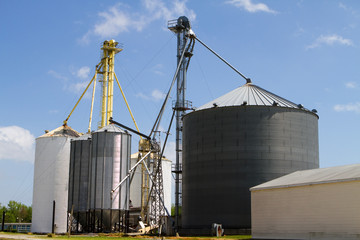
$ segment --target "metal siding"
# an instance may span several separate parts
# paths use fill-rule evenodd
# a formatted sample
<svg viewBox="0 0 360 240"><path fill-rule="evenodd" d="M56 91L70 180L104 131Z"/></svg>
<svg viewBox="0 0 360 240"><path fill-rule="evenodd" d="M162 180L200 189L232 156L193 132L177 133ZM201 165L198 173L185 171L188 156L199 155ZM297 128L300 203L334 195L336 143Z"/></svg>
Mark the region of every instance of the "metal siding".
<svg viewBox="0 0 360 240"><path fill-rule="evenodd" d="M360 181L326 183L293 187L288 187L268 189L257 189L251 192L252 210L252 237L258 239L360 239L360 208L358 207L360 199L360 192L358 190L360 186Z"/></svg>
<svg viewBox="0 0 360 240"><path fill-rule="evenodd" d="M226 228L251 228L250 195L249 188L259 184L295 171L319 167L317 115L311 113L307 111L291 108L259 106L231 107L214 108L192 112L184 117L183 158L183 191L182 224L184 228L197 228L210 227L212 223L221 223Z"/></svg>
<svg viewBox="0 0 360 240"><path fill-rule="evenodd" d="M85 219L86 212L89 208L89 180L90 182L89 176L91 156L91 142L90 135L85 135L77 139L71 141L71 148L69 177L68 212L72 210L73 205L73 213L75 218L84 226L86 225L86 217Z"/></svg>
<svg viewBox="0 0 360 240"><path fill-rule="evenodd" d="M52 206L54 199L56 202L55 229L55 233L65 233L67 228L68 191L69 177L70 151L70 141L71 137L66 135L62 136L52 136L40 137L36 139L36 145L34 171L33 207L32 224L31 232L48 233L52 231Z"/></svg>
<svg viewBox="0 0 360 240"><path fill-rule="evenodd" d="M91 140L87 140L85 141L81 141L82 148L81 163L80 175L79 190L79 211L85 211L89 208L88 203L89 181L89 172L91 153Z"/></svg>
<svg viewBox="0 0 360 240"><path fill-rule="evenodd" d="M114 186L120 182L127 173L129 169L130 153L130 143L131 135L118 131L98 131L93 133L92 152L92 156L91 185L90 187L91 191L90 209L128 209L128 204L125 200L128 189L128 185L126 183L122 185L119 191L115 191L111 200L110 193Z"/></svg>

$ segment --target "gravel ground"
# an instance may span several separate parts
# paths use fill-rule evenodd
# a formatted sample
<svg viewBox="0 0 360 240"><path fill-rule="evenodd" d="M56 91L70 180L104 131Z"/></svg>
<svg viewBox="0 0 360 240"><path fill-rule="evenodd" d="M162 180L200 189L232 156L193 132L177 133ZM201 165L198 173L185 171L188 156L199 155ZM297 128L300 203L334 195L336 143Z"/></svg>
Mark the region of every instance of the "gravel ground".
<svg viewBox="0 0 360 240"><path fill-rule="evenodd" d="M9 239L26 240L44 240L44 236L36 235L20 234L4 234L0 233L0 239Z"/></svg>

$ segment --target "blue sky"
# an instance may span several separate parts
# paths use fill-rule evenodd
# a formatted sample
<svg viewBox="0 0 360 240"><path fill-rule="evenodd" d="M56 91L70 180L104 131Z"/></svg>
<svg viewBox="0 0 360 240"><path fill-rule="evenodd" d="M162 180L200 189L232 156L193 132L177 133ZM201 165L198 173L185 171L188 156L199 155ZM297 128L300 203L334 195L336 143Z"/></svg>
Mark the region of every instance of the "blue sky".
<svg viewBox="0 0 360 240"><path fill-rule="evenodd" d="M45 129L52 130L62 124L93 75L95 66L100 60L100 45L105 40L114 39L123 44L124 50L116 56L115 70L127 97L141 131L148 133L155 119L176 68L176 37L167 27L167 21L186 15L191 21L193 30L198 37L222 56L257 85L294 102L303 104L308 109L317 109L319 116L320 167L359 163L360 103L359 97L360 85L359 77L360 73L360 2L355 0L342 1L306 0L250 0L176 1L154 0L120 1L35 1L16 0L0 2L0 62L1 76L0 99L0 203L5 204L12 199L29 205L32 201L32 190L35 138L43 134ZM198 107L242 85L245 81L197 42L188 72L187 99L193 102L193 106ZM91 97L87 94L70 119L68 125L81 132L87 132ZM133 126L119 91L115 87L114 106L114 119L129 126ZM174 134L172 134L166 155L171 159L174 155ZM95 102L93 130L99 120L99 99ZM166 130L170 115L170 104L161 127ZM134 135L133 148L135 153L138 139Z"/></svg>

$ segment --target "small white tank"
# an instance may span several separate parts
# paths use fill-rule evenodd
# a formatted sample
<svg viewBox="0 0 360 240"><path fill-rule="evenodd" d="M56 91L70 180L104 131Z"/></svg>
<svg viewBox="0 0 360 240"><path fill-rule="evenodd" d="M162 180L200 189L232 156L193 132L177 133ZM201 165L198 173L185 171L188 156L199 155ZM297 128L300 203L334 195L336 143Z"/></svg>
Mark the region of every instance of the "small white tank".
<svg viewBox="0 0 360 240"><path fill-rule="evenodd" d="M172 175L171 171L172 161L168 159L163 157L162 162L163 178L164 200L165 206L169 212L170 214L171 212L171 204L172 188L171 183L172 179ZM139 165L136 170L134 176L130 185L130 199L132 203L133 208L140 208L141 206L141 165ZM135 153L131 155L131 168L135 165L138 160L138 153Z"/></svg>
<svg viewBox="0 0 360 240"><path fill-rule="evenodd" d="M68 186L69 178L70 144L70 140L81 136L78 132L67 126L62 126L41 136L36 139L36 145L34 171L33 197L32 208L32 226L31 231L38 233L50 233L52 230L53 208L53 200L56 204L55 211L55 217L54 221L55 225L54 229L55 233L65 233L67 229Z"/></svg>

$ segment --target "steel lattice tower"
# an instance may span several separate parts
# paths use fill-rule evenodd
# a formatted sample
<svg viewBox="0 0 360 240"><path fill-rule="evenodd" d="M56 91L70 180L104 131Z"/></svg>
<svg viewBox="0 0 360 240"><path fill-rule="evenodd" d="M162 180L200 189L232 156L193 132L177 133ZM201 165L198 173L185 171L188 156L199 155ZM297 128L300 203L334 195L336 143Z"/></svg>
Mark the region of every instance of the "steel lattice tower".
<svg viewBox="0 0 360 240"><path fill-rule="evenodd" d="M179 227L179 209L181 205L181 192L182 174L182 124L183 126L182 118L187 110L191 109L191 102L187 101L185 97L186 87L186 80L187 70L193 50L195 41L193 37L194 35L191 29L190 22L187 17L183 16L175 20L169 21L168 28L176 34L177 34L177 63L180 68L177 77L177 97L173 107L176 112L176 159L175 168L172 173L175 173L175 223L176 231Z"/></svg>

